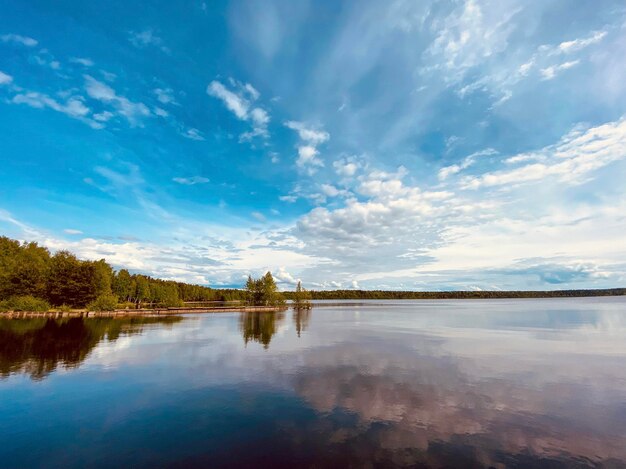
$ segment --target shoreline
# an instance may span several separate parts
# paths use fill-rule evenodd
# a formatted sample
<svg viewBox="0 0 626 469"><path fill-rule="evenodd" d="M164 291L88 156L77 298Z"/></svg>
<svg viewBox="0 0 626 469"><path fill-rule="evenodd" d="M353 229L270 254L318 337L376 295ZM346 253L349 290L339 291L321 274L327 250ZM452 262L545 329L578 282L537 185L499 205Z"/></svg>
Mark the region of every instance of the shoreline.
<svg viewBox="0 0 626 469"><path fill-rule="evenodd" d="M183 307L143 309L119 309L111 311L97 311L75 310L62 312L58 311L16 311L0 312L0 319L58 318L98 318L121 317L145 317L172 316L188 314L205 314L225 312L279 312L293 309L293 305L289 303L282 307L265 306L223 306L201 307ZM411 301L480 300L511 300L556 299L604 298L617 298L626 296L622 294L606 294L604 295L558 296L516 297L509 296L491 297L467 297L463 298L455 297L423 298L380 298L346 299L312 300L312 308L355 306L376 306L378 301Z"/></svg>
<svg viewBox="0 0 626 469"><path fill-rule="evenodd" d="M18 312L0 312L0 318L15 319L42 318L76 318L127 317L141 317L170 316L186 314L203 313L236 312L274 312L285 311L289 307L253 306L245 306L241 307L219 307L197 308L167 308L145 309L122 309L111 311L69 311L63 312L57 311L35 312L22 311Z"/></svg>

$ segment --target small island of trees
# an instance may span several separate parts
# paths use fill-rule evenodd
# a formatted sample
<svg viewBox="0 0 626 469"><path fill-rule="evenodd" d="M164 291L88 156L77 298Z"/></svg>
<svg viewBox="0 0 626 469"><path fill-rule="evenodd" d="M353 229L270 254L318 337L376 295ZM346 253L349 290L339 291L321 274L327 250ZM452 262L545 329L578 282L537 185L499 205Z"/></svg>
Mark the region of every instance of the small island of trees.
<svg viewBox="0 0 626 469"><path fill-rule="evenodd" d="M245 287L245 302L249 306L282 307L286 305L284 296L279 291L271 273L268 271L264 276L258 279L254 279L249 275Z"/></svg>

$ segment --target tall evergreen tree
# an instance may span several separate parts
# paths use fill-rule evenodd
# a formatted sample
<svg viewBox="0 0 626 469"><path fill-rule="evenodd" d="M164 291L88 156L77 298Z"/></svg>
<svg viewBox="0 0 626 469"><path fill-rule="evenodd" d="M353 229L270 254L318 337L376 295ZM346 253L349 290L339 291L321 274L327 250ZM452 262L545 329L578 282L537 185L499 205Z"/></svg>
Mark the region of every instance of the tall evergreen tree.
<svg viewBox="0 0 626 469"><path fill-rule="evenodd" d="M245 298L247 305L251 306L255 304L255 295L256 287L255 282L252 277L253 276L249 275L246 284L245 294Z"/></svg>
<svg viewBox="0 0 626 469"><path fill-rule="evenodd" d="M311 309L310 293L302 287L301 281L298 281L297 286L295 292L293 296L293 305L295 309Z"/></svg>

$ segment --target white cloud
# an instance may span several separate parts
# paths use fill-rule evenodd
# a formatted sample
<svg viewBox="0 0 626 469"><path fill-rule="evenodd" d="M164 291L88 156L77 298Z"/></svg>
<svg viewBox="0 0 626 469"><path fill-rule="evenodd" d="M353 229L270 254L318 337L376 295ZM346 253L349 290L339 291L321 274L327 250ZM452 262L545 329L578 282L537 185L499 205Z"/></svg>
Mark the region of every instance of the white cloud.
<svg viewBox="0 0 626 469"><path fill-rule="evenodd" d="M327 132L309 127L301 122L293 121L288 121L283 125L297 132L301 142L297 147L298 153L298 157L295 164L300 168L304 169L309 175L313 175L317 170L317 168L324 166L324 162L318 157L319 153L317 146L329 140L330 136Z"/></svg>
<svg viewBox="0 0 626 469"><path fill-rule="evenodd" d="M172 88L156 88L153 90L156 96L158 101L163 104L179 105L174 96Z"/></svg>
<svg viewBox="0 0 626 469"><path fill-rule="evenodd" d="M9 84L13 81L13 77L1 71L0 72L0 85L5 85Z"/></svg>
<svg viewBox="0 0 626 469"><path fill-rule="evenodd" d="M93 120L88 117L91 111L85 104L81 96L72 96L63 103L61 103L55 99L43 93L29 91L14 95L10 102L14 104L24 104L39 109L48 108L66 115L72 118L83 121L93 128L101 128L101 124Z"/></svg>
<svg viewBox="0 0 626 469"><path fill-rule="evenodd" d="M35 55L30 58L39 65L49 67L54 70L60 70L61 66L59 61L55 60L51 54L45 50L39 52L42 55Z"/></svg>
<svg viewBox="0 0 626 469"><path fill-rule="evenodd" d="M209 85L206 92L211 96L221 99L229 110L235 114L240 120L247 120L248 116L248 112L250 105L244 98L229 90L221 83L214 80Z"/></svg>
<svg viewBox="0 0 626 469"><path fill-rule="evenodd" d="M438 173L438 178L442 181L446 179L450 176L455 174L459 172L463 169L461 165L455 164L456 165L452 165L445 167L441 168Z"/></svg>
<svg viewBox="0 0 626 469"><path fill-rule="evenodd" d="M70 59L70 62L75 63L82 65L86 67L92 67L94 64L93 60L86 58L74 57Z"/></svg>
<svg viewBox="0 0 626 469"><path fill-rule="evenodd" d="M309 145L306 145L298 147L298 157L296 161L297 166L302 167L306 167L307 165L320 167L324 165L323 161L316 157L319 153L315 147Z"/></svg>
<svg viewBox="0 0 626 469"><path fill-rule="evenodd" d="M124 117L133 126L141 125L142 119L152 115L150 111L146 105L140 102L134 102L123 96L119 96L112 87L106 84L97 80L89 75L85 75L85 89L88 95L92 98L112 106L116 113Z"/></svg>
<svg viewBox="0 0 626 469"><path fill-rule="evenodd" d="M260 94L251 84L247 83L244 86L244 88L250 95L252 99L253 100L257 100L260 96Z"/></svg>
<svg viewBox="0 0 626 469"><path fill-rule="evenodd" d="M397 168L395 172L391 172L379 170L371 170L367 176L370 179L378 179L382 180L397 179L402 179L408 174L408 170L402 165Z"/></svg>
<svg viewBox="0 0 626 469"><path fill-rule="evenodd" d="M592 33L590 37L562 42L557 45L541 45L528 61L519 66L518 70L510 77L504 79L512 84L521 79L528 77L533 69L538 68L541 76L543 80L549 80L555 78L559 72L573 67L581 63L581 58L560 63L553 63L555 58L564 54L569 55L579 52L588 47L602 41L607 35L607 31L599 31Z"/></svg>
<svg viewBox="0 0 626 469"><path fill-rule="evenodd" d="M249 140L257 136L264 137L268 137L267 127L270 121L270 117L266 110L259 107L254 107L253 104L260 96L259 92L249 84L242 84L232 81L240 89L237 91L232 91L225 87L221 82L214 80L207 86L207 94L221 100L229 111L231 111L239 120L251 122L252 126L252 130L241 135L241 140ZM249 95L249 100L245 95Z"/></svg>
<svg viewBox="0 0 626 469"><path fill-rule="evenodd" d="M304 123L295 121L285 121L285 126L297 132L300 139L304 141L313 146L316 146L329 140L330 136L327 132L307 127Z"/></svg>
<svg viewBox="0 0 626 469"><path fill-rule="evenodd" d="M531 60L525 63L520 66L518 71L520 75L524 76L528 75L528 74L534 65L536 60L532 59Z"/></svg>
<svg viewBox="0 0 626 469"><path fill-rule="evenodd" d="M169 116L169 112L159 107L155 107L153 110L153 113L157 116L164 118L168 117Z"/></svg>
<svg viewBox="0 0 626 469"><path fill-rule="evenodd" d="M340 190L334 186L329 184L321 184L321 189L324 194L325 195L329 197L336 197L344 192L344 191Z"/></svg>
<svg viewBox="0 0 626 469"><path fill-rule="evenodd" d="M463 85L456 93L462 98L476 91L482 91L489 92L495 101L491 109L499 106L511 99L514 94L515 89L523 81L537 76L544 81L554 79L564 71L584 62L585 58L583 52L586 48L599 43L608 35L608 31L596 31L587 37L564 42L554 45L546 44L540 45L530 57L526 56L522 61L515 57L523 56L522 49L516 51L487 66L487 72L482 71L478 79ZM563 56L568 56L569 60L563 60ZM454 76L462 76L461 72Z"/></svg>
<svg viewBox="0 0 626 469"><path fill-rule="evenodd" d="M184 137L193 140L200 141L204 141L205 139L201 132L197 129L193 128L188 128L190 129L185 130L182 134Z"/></svg>
<svg viewBox="0 0 626 469"><path fill-rule="evenodd" d="M278 284L296 285L298 281L294 276L287 271L284 266L280 266L278 270L272 273L272 274Z"/></svg>
<svg viewBox="0 0 626 469"><path fill-rule="evenodd" d="M106 167L98 166L94 168L94 171L105 179L108 184L99 186L96 184L92 183L105 192L114 192L122 193L129 188L134 188L144 184L144 180L141 174L138 166L128 163L123 163L124 171L116 170Z"/></svg>
<svg viewBox="0 0 626 469"><path fill-rule="evenodd" d="M151 29L146 29L139 32L135 32L131 31L129 34L129 40L135 47L142 48L149 46L157 47L161 50L166 53L170 53L169 48L163 45L163 40Z"/></svg>
<svg viewBox="0 0 626 469"><path fill-rule="evenodd" d="M6 34L1 36L0 35L0 40L5 43L11 42L23 45L29 47L33 47L37 45L38 41L34 39L29 37L16 34Z"/></svg>
<svg viewBox="0 0 626 469"><path fill-rule="evenodd" d="M0 222L5 222L14 227L18 228L20 232L24 237L32 239L37 239L42 236L42 232L39 230L19 220L8 211L0 208Z"/></svg>
<svg viewBox="0 0 626 469"><path fill-rule="evenodd" d="M266 221L266 217L260 212L258 211L255 211L251 212L251 214L256 220L260 222L264 222Z"/></svg>
<svg viewBox="0 0 626 469"><path fill-rule="evenodd" d="M572 61L565 62L557 65L552 65L542 69L541 70L542 79L546 80L550 80L554 78L562 71L567 70L579 64L581 60L576 60Z"/></svg>
<svg viewBox="0 0 626 469"><path fill-rule="evenodd" d="M103 70L99 70L100 73L106 81L111 82L115 81L115 80L117 77L117 75L111 72L110 72Z"/></svg>
<svg viewBox="0 0 626 469"><path fill-rule="evenodd" d="M482 63L489 58L506 49L509 37L514 30L514 25L511 20L520 11L514 2L507 1L487 2L479 2L475 0L466 0L444 19L432 23L432 29L438 33L436 37L425 53L435 61L435 69L443 68L447 70L444 80L454 82L461 80L464 76L467 70Z"/></svg>
<svg viewBox="0 0 626 469"><path fill-rule="evenodd" d="M355 175L359 167L359 165L355 162L344 159L345 160L338 160L333 162L333 166L336 172L339 176L346 177L351 177Z"/></svg>
<svg viewBox="0 0 626 469"><path fill-rule="evenodd" d="M270 119L266 111L260 108L254 108L250 113L251 118L255 125L255 126L260 127L265 126L269 123Z"/></svg>
<svg viewBox="0 0 626 469"><path fill-rule="evenodd" d="M626 158L626 117L620 120L584 130L576 128L562 138L559 143L529 154L516 155L505 160L508 164L527 161L540 160L514 169L495 171L475 177L468 177L463 180L463 187L472 189L513 184L517 185L539 181L549 178L555 178L564 183L576 184L586 180L591 172L620 159Z"/></svg>
<svg viewBox="0 0 626 469"><path fill-rule="evenodd" d="M449 181L446 191L417 188L401 181L407 171L372 171L358 178L357 192L361 197L348 199L340 208L317 207L299 219L293 234L305 244L302 252L332 259L332 264L298 273L309 282L337 276L337 272L359 272L355 279L371 288L387 278L394 285L401 279L410 288L415 288L416 279L423 279L422 288L467 288L471 286L490 289L496 284L503 288L526 288L544 288L554 284L573 286L578 282L608 286L614 285L619 276L626 276L626 257L615 252L624 249L624 214L623 191L605 195L613 202L601 201L591 206L589 201L604 197L596 189L603 186L601 181L590 183L593 177L612 177L611 172L597 171L612 163L626 165L626 119L584 129L579 125L553 145L524 154L501 158L504 164L523 165ZM543 257L550 265L520 268L520 258ZM587 182L586 189L593 197L573 196L569 191L572 185ZM495 155L495 150L489 149L469 156L463 163L474 161L481 155ZM340 189L329 184L321 190L325 197L334 196Z"/></svg>
<svg viewBox="0 0 626 469"><path fill-rule="evenodd" d="M93 115L93 119L100 122L105 122L111 119L114 115L114 114L108 111L104 111L100 113L98 113Z"/></svg>
<svg viewBox="0 0 626 469"><path fill-rule="evenodd" d="M200 176L194 176L190 177L176 177L172 179L175 182L185 185L189 185L204 184L210 182L208 178Z"/></svg>
<svg viewBox="0 0 626 469"><path fill-rule="evenodd" d="M463 159L460 163L441 168L438 173L438 177L440 181L444 181L450 176L456 174L465 169L471 166L475 163L477 158L483 156L488 156L493 155L497 153L494 149L488 148L488 149L474 153L470 155Z"/></svg>
<svg viewBox="0 0 626 469"><path fill-rule="evenodd" d="M597 31L587 38L568 41L563 42L559 44L558 49L560 52L567 53L572 53L578 51L591 45L596 44L603 40L606 37L607 33L606 31Z"/></svg>
<svg viewBox="0 0 626 469"><path fill-rule="evenodd" d="M71 235L80 235L84 233L80 230L75 229L71 229L67 228L69 229L63 229L64 233Z"/></svg>

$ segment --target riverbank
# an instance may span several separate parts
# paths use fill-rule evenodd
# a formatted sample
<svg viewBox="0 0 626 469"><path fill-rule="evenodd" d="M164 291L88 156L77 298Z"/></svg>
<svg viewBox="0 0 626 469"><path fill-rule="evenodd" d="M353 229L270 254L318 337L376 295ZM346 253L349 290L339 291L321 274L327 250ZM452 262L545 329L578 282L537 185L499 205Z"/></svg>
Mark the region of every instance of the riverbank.
<svg viewBox="0 0 626 469"><path fill-rule="evenodd" d="M238 312L273 312L284 311L288 307L244 306L226 306L222 307L169 308L149 309L122 309L111 311L90 311L82 310L60 311L32 312L23 311L17 312L0 312L0 318L16 319L29 318L61 318L84 317L94 318L103 317L137 317L166 316L186 314L201 313Z"/></svg>

